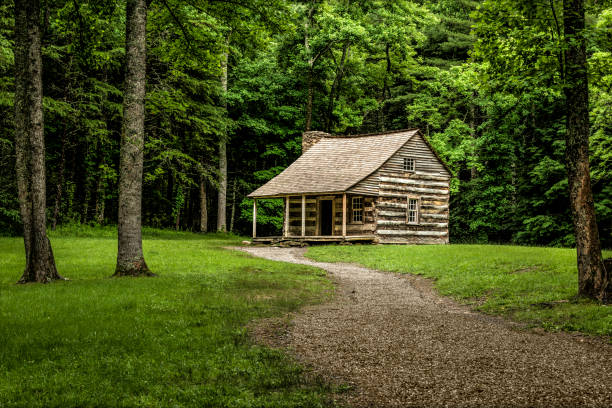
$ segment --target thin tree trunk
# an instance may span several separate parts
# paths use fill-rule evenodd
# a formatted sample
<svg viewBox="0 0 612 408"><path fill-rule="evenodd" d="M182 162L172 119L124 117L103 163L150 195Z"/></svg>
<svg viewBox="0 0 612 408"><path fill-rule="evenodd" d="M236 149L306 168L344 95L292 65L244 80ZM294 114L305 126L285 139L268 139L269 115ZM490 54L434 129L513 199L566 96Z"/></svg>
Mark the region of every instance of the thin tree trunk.
<svg viewBox="0 0 612 408"><path fill-rule="evenodd" d="M313 78L314 60L311 55L311 51L309 41L309 31L314 10L314 1L313 1L306 17L304 25L304 42L305 52L308 58L308 67L307 90L307 96L305 120L305 131L310 131L312 123L312 109L314 93L313 86Z"/></svg>
<svg viewBox="0 0 612 408"><path fill-rule="evenodd" d="M219 177L218 200L217 205L218 209L217 220L217 231L226 232L227 228L227 222L226 218L227 204L227 147L225 141L221 141L219 145Z"/></svg>
<svg viewBox="0 0 612 408"><path fill-rule="evenodd" d="M57 225L63 190L64 181L65 165L66 160L65 153L66 135L66 131L64 128L64 133L61 140L61 152L60 165L58 177L58 181L56 187L56 195L54 204L54 208L52 224L52 230L55 230Z"/></svg>
<svg viewBox="0 0 612 408"><path fill-rule="evenodd" d="M89 206L91 198L90 177L86 174L84 178L85 180L84 189L85 189L84 193L85 193L83 202L81 218L81 224L86 224L88 221L89 210ZM84 167L88 174L89 166Z"/></svg>
<svg viewBox="0 0 612 408"><path fill-rule="evenodd" d="M236 208L236 190L237 178L235 177L233 181L232 190L232 202L231 211L230 224L229 231L233 233L234 227L235 216Z"/></svg>
<svg viewBox="0 0 612 408"><path fill-rule="evenodd" d="M189 184L188 188L188 192L186 201L185 218L187 222L185 223L186 227L189 231L193 231L194 227L193 206L193 190Z"/></svg>
<svg viewBox="0 0 612 408"><path fill-rule="evenodd" d="M304 46L305 54L307 57L308 70L307 79L307 96L305 118L305 131L310 131L312 126L313 101L314 97L314 71L315 65L319 58L330 49L335 40L329 41L326 46L321 49L315 56L312 51L309 40L309 32L313 22L316 1L311 1L311 4L304 22Z"/></svg>
<svg viewBox="0 0 612 408"><path fill-rule="evenodd" d="M227 130L221 138L219 145L219 178L218 205L217 230L223 232L227 232L227 159ZM221 83L223 95L223 102L226 112L227 110L227 99L228 79L229 35L227 37L226 48L221 63L222 72L221 77Z"/></svg>
<svg viewBox="0 0 612 408"><path fill-rule="evenodd" d="M386 131L386 126L384 110L384 106L387 99L388 94L390 98L390 93L388 81L391 76L392 68L391 64L390 51L390 45L387 43L385 47L386 65L386 73L383 80L382 98L380 112L380 119L379 119L381 131L384 132Z"/></svg>
<svg viewBox="0 0 612 408"><path fill-rule="evenodd" d="M95 220L100 226L104 220L105 201L104 194L105 196L105 191L103 174L98 174L98 180L96 192L95 213Z"/></svg>
<svg viewBox="0 0 612 408"><path fill-rule="evenodd" d="M153 275L149 270L144 259L142 247L141 215L144 139L146 60L146 30L147 8L146 0L127 0L126 11L126 62L123 119L120 159L119 203L118 224L118 252L115 276L149 276Z"/></svg>
<svg viewBox="0 0 612 408"><path fill-rule="evenodd" d="M57 225L63 192L63 190L65 179L66 155L67 133L67 119L64 122L64 127L61 139L61 153L59 173L57 182L52 225L52 230L55 230ZM76 76L72 75L73 55L70 56L67 68L68 81L64 90L64 101L68 102L70 98L72 87L72 80ZM49 10L48 5L45 9L45 25L48 26Z"/></svg>
<svg viewBox="0 0 612 408"><path fill-rule="evenodd" d="M589 125L586 41L584 36L585 22L584 0L563 0L564 11L563 15L566 46L565 57L566 63L564 92L566 100L566 164L568 173L569 189L577 251L579 295L605 302L612 300L612 287L610 283L609 274L604 265L595 214L589 168Z"/></svg>
<svg viewBox="0 0 612 408"><path fill-rule="evenodd" d="M26 258L26 265L19 283L37 282L46 283L61 278L57 271L51 245L46 233L46 190L45 167L45 150L42 96L42 67L40 25L40 0L15 0L15 122L16 168L20 211L24 228L24 242Z"/></svg>
<svg viewBox="0 0 612 408"><path fill-rule="evenodd" d="M469 108L470 122L469 122L471 138L475 141L477 139L476 126L476 108L474 103L470 103ZM477 168L474 164L470 170L470 179L475 180L478 176ZM474 154L476 156L473 160L477 161L478 153L475 149ZM473 98L477 97L473 93Z"/></svg>
<svg viewBox="0 0 612 408"><path fill-rule="evenodd" d="M305 131L310 131L312 124L312 114L313 96L314 92L313 87L313 67L309 67L307 91L306 115L305 126Z"/></svg>
<svg viewBox="0 0 612 408"><path fill-rule="evenodd" d="M207 192L206 181L203 176L200 181L200 232L204 233L208 232L208 220L207 197Z"/></svg>
<svg viewBox="0 0 612 408"><path fill-rule="evenodd" d="M325 130L326 132L330 132L332 122L333 110L335 102L337 98L337 93L341 83L344 73L344 68L347 55L349 51L350 44L351 43L347 41L343 47L342 56L339 64L337 70L330 92L327 110Z"/></svg>

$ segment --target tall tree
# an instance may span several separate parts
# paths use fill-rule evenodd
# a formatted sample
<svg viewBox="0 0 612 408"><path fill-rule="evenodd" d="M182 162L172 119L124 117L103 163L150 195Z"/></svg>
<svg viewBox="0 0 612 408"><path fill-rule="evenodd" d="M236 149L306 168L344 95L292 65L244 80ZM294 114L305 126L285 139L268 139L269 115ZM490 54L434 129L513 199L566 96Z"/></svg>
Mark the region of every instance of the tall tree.
<svg viewBox="0 0 612 408"><path fill-rule="evenodd" d="M42 96L42 69L40 15L40 0L15 0L15 44L14 48L15 64L15 127L16 169L20 212L23 224L26 264L24 272L18 283L38 282L45 283L61 278L57 271L50 242L46 233L46 204L45 149Z"/></svg>
<svg viewBox="0 0 612 408"><path fill-rule="evenodd" d="M579 295L596 299L603 302L612 301L612 286L602 258L598 229L596 221L589 167L589 110L585 26L585 0L563 0L563 16L566 45L565 54L565 80L564 89L566 109L566 164L568 175L570 198L576 242L579 285Z"/></svg>
<svg viewBox="0 0 612 408"><path fill-rule="evenodd" d="M219 175L218 204L217 231L227 232L227 173L228 169L227 162L227 148L228 132L226 127L226 132L221 136L219 144ZM221 88L223 104L225 111L227 111L228 72L229 52L229 46L230 34L227 34L226 46L221 59Z"/></svg>
<svg viewBox="0 0 612 408"><path fill-rule="evenodd" d="M121 140L120 164L118 231L118 252L115 276L152 276L144 259L142 247L141 214L142 199L143 165L146 70L146 35L147 5L146 0L128 0L126 7L126 58L123 121Z"/></svg>

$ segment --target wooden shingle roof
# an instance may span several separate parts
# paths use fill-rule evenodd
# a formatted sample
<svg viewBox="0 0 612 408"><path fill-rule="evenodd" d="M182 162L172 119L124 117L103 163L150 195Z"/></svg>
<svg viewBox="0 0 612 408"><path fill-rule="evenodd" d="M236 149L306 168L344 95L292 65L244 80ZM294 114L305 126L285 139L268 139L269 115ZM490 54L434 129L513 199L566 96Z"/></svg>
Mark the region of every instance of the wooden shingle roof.
<svg viewBox="0 0 612 408"><path fill-rule="evenodd" d="M419 130L413 129L380 134L349 136L332 136L323 138L309 149L293 163L281 173L247 196L254 198L319 193L335 193L344 192L371 174L379 168L409 140Z"/></svg>

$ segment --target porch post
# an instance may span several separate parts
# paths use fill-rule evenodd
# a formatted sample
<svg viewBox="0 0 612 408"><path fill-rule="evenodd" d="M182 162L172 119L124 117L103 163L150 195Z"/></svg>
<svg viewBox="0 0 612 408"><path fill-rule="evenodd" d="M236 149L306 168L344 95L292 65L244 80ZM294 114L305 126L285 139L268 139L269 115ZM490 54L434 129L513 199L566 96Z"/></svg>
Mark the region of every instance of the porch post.
<svg viewBox="0 0 612 408"><path fill-rule="evenodd" d="M305 226L306 222L305 218L306 214L306 196L304 195L302 195L301 220L301 236L305 236Z"/></svg>
<svg viewBox="0 0 612 408"><path fill-rule="evenodd" d="M347 213L346 215L347 209L347 198L346 193L343 194L342 209L342 236L346 238L346 231Z"/></svg>
<svg viewBox="0 0 612 408"><path fill-rule="evenodd" d="M254 198L253 201L253 218L252 233L252 237L255 238L256 238L256 227L257 209L257 199Z"/></svg>
<svg viewBox="0 0 612 408"><path fill-rule="evenodd" d="M335 229L336 219L336 199L335 196L332 200L332 225L331 234L332 236L336 235Z"/></svg>
<svg viewBox="0 0 612 408"><path fill-rule="evenodd" d="M286 237L290 235L289 232L289 228L290 208L290 197L288 196L286 197L285 198L285 208L284 229L284 236Z"/></svg>

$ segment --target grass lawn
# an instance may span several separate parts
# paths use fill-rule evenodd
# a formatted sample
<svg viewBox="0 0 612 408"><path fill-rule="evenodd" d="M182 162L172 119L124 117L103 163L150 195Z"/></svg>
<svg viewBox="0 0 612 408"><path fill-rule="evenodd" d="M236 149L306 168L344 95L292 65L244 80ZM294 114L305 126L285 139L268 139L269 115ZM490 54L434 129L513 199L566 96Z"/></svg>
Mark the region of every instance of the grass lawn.
<svg viewBox="0 0 612 408"><path fill-rule="evenodd" d="M355 262L374 269L422 275L434 279L439 292L470 304L476 309L487 313L503 315L551 330L579 331L590 334L605 336L612 340L612 306L607 306L584 300L575 300L577 285L576 253L574 249L486 245L442 245L438 246L339 246L313 247L308 250L307 256L318 261L335 262ZM603 256L612 256L612 252L606 251Z"/></svg>
<svg viewBox="0 0 612 408"><path fill-rule="evenodd" d="M0 237L0 407L159 407L317 407L325 405L327 390L321 385L304 380L300 367L281 352L254 345L249 341L245 327L253 319L281 315L307 304L320 301L331 295L331 286L318 269L257 259L235 251L223 250L223 246L239 244L239 237L156 231L145 231L144 250L149 267L160 277L111 279L116 257L116 232L111 229L85 229L52 233L51 239L59 272L71 281L40 285L16 285L24 265L22 239Z"/></svg>

